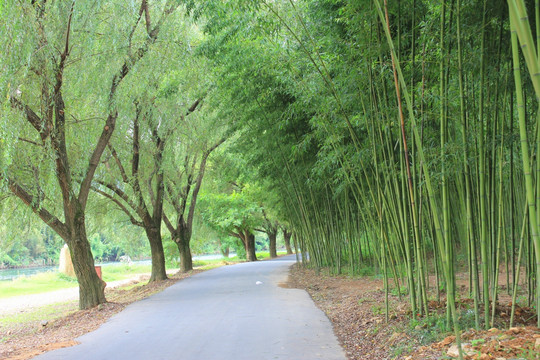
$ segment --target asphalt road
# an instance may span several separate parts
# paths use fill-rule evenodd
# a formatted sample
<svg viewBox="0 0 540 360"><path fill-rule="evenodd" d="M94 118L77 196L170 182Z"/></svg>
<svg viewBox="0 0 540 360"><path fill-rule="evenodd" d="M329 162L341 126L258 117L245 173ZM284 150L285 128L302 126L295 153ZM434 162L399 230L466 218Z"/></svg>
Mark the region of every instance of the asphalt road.
<svg viewBox="0 0 540 360"><path fill-rule="evenodd" d="M295 262L294 256L270 261L263 261L226 266L198 274L182 281L153 296L129 306L98 329L77 339L81 344L73 347L56 350L34 358L40 360L64 359L91 360L109 359L122 360L151 360L155 359L202 360L214 360L305 359L346 360L345 355L334 334L330 323L324 313L317 308L304 290L280 288L278 284L286 281L289 266Z"/></svg>

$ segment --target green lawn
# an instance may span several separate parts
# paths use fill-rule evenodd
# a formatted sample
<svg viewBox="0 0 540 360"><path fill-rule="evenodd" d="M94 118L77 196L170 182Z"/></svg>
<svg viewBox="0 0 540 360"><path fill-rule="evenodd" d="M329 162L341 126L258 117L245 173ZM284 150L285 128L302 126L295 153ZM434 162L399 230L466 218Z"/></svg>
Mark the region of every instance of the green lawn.
<svg viewBox="0 0 540 360"><path fill-rule="evenodd" d="M57 272L47 272L27 277L21 277L11 281L4 281L0 282L0 298L6 298L16 296L25 295L48 292L78 286L76 279ZM126 279L138 274L151 273L151 265L129 265L111 265L102 267L102 273L104 281L109 282Z"/></svg>
<svg viewBox="0 0 540 360"><path fill-rule="evenodd" d="M77 281L62 274L52 272L48 272L26 277L21 277L11 281L4 281L0 282L0 298L5 298L15 296L24 295L47 292L72 287L77 287Z"/></svg>
<svg viewBox="0 0 540 360"><path fill-rule="evenodd" d="M104 281L109 282L121 280L129 278L135 275L140 274L151 273L151 264L146 265L132 264L131 265L125 264L121 264L119 265L110 265L102 267L102 275Z"/></svg>
<svg viewBox="0 0 540 360"><path fill-rule="evenodd" d="M79 286L75 278L71 278L57 272L48 272L26 277L21 277L11 281L4 281L0 282L0 299L16 296L41 293ZM107 265L102 267L102 273L104 281L109 282L121 280L129 278L139 274L151 273L151 265L127 264L120 265ZM221 266L227 263L243 261L234 256L234 258L210 260L194 260L193 265L196 267L203 267L207 269ZM260 260L269 258L269 252L258 252L256 257ZM282 251L277 255L283 255L286 253Z"/></svg>
<svg viewBox="0 0 540 360"><path fill-rule="evenodd" d="M193 260L193 267L203 267L206 269L220 266L225 265L225 263L229 264L233 263L242 262L246 261L244 259L240 259L236 256L233 257L225 258L209 260ZM256 254L258 260L265 260L270 258L270 255L268 251L258 251ZM286 255L286 251L277 251L278 256Z"/></svg>
<svg viewBox="0 0 540 360"><path fill-rule="evenodd" d="M49 321L65 316L78 310L78 303L77 299L72 301L59 303L32 308L23 312L3 315L0 319L0 327L18 326L22 326L33 323L38 323L42 320L46 319ZM38 326L35 331L38 331L40 326ZM4 340L0 338L0 343Z"/></svg>
<svg viewBox="0 0 540 360"><path fill-rule="evenodd" d="M259 260L265 260L270 258L270 254L269 251L261 251L256 253L258 261ZM277 255L279 256L286 255L286 251L277 251Z"/></svg>

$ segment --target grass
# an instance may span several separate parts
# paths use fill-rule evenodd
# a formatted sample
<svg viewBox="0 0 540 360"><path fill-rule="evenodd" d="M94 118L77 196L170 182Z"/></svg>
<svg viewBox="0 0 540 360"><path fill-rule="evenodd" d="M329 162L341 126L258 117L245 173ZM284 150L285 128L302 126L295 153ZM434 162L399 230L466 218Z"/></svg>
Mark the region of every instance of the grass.
<svg viewBox="0 0 540 360"><path fill-rule="evenodd" d="M446 315L444 314L433 313L431 315L419 318L411 319L409 322L409 327L408 332L413 335L424 345L430 344L441 340L445 337L452 334L451 327L448 325ZM466 310L458 310L458 317L459 327L462 329L470 329L475 327L475 321L474 312L471 310L464 309ZM478 342L483 340L474 340Z"/></svg>
<svg viewBox="0 0 540 360"><path fill-rule="evenodd" d="M48 292L78 286L76 280L59 273L50 272L46 272L27 277L24 276L11 281L4 281L0 282L0 299L16 296Z"/></svg>
<svg viewBox="0 0 540 360"><path fill-rule="evenodd" d="M236 256L232 257L226 258L207 260L193 260L193 267L202 267L205 269L209 269L233 263L245 262L245 259L241 259ZM265 260L270 259L270 253L267 251L256 252L257 260ZM277 256L287 255L286 251L277 251Z"/></svg>
<svg viewBox="0 0 540 360"><path fill-rule="evenodd" d="M42 293L64 289L78 286L76 279L57 272L47 272L26 277L24 276L11 281L4 281L0 282L0 299L18 296ZM151 265L128 264L102 266L103 281L110 282L127 279L139 274L151 273ZM194 267L203 268L207 270L229 264L244 261L236 257L235 258L208 260L196 260L192 263ZM270 258L269 252L257 252L257 259L262 260ZM278 256L286 254L284 251L278 251Z"/></svg>
<svg viewBox="0 0 540 360"><path fill-rule="evenodd" d="M224 258L220 259L204 260L193 260L193 267L196 268L204 267L205 269L208 267L213 268L232 263L235 263L243 261L237 257L233 257L226 259Z"/></svg>
<svg viewBox="0 0 540 360"><path fill-rule="evenodd" d="M51 304L20 313L3 315L0 319L0 328L9 326L10 325L22 325L46 319L50 321L70 314L78 310L78 302L76 300L67 302Z"/></svg>
<svg viewBox="0 0 540 360"><path fill-rule="evenodd" d="M0 282L0 299L5 298L49 292L78 286L76 279L57 272L46 272L27 277L24 276L11 281L4 281ZM151 273L151 265L131 265L123 264L121 265L111 265L102 267L103 281L110 282L126 279L138 274Z"/></svg>
<svg viewBox="0 0 540 360"><path fill-rule="evenodd" d="M138 281L140 282L132 283L128 284L120 287L120 289L124 291L128 291L147 285L147 282L143 281Z"/></svg>
<svg viewBox="0 0 540 360"><path fill-rule="evenodd" d="M209 270L223 266L241 262L242 260L235 258L236 259L232 259L224 260L226 259L216 260L199 260L193 261L193 269Z"/></svg>
<svg viewBox="0 0 540 360"><path fill-rule="evenodd" d="M530 348L532 349L522 349L522 350L518 356L519 359L532 360L537 360L538 358L538 354L537 350Z"/></svg>
<svg viewBox="0 0 540 360"><path fill-rule="evenodd" d="M411 342L401 342L396 346L394 347L393 352L395 358L399 358L403 357L403 355L412 353L413 347L413 343Z"/></svg>
<svg viewBox="0 0 540 360"><path fill-rule="evenodd" d="M265 260L270 258L270 253L267 251L260 251L262 252L257 252L257 259L260 260ZM279 256L286 255L286 251L277 251L277 255Z"/></svg>
<svg viewBox="0 0 540 360"><path fill-rule="evenodd" d="M121 264L117 265L110 265L102 267L102 274L104 282L109 282L127 279L135 275L140 274L151 273L151 265L127 264Z"/></svg>

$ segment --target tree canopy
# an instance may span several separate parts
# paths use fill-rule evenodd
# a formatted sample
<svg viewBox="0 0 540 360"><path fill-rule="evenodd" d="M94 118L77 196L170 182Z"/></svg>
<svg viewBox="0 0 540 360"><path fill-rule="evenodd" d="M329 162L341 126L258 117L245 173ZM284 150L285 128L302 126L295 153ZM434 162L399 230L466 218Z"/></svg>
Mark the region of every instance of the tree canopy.
<svg viewBox="0 0 540 360"><path fill-rule="evenodd" d="M540 199L540 157L538 52L539 2L519 0L491 3L486 1L362 0L255 0L157 1L90 2L3 2L0 26L0 100L0 170L3 218L18 198L70 245L72 253L92 258L89 245L76 251L74 237L86 239L85 218L97 216L86 203L108 201L116 220L140 225L148 214L158 245L166 228L179 251L184 271L191 269L190 240L197 222L204 223L220 235L241 238L250 260L255 260L254 231L263 229L273 235L278 227L288 230L311 265L354 274L366 264L380 266L386 288L405 289L413 316L429 315L431 297L447 303L447 328L454 328L459 339L456 272L468 272L468 294L474 304L475 327L491 327L500 295L499 270L505 268L507 288L515 302L519 290L528 293L528 302L540 308ZM91 260L78 260L91 273ZM8 238L9 230L0 227L0 236ZM100 295L87 305L94 305L104 300ZM527 279L518 279L521 268ZM90 275L88 283L100 284Z"/></svg>

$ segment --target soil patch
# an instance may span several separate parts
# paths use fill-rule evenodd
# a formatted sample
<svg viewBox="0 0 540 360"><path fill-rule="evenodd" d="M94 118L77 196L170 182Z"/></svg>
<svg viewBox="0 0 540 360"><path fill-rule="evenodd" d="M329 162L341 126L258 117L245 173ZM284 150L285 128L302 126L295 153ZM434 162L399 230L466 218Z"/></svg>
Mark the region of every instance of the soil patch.
<svg viewBox="0 0 540 360"><path fill-rule="evenodd" d="M368 277L358 278L351 278L344 276L330 276L296 264L291 269L288 282L281 286L306 289L316 304L328 317L333 324L334 330L349 359L400 359L409 360L450 359L457 356L454 336L450 333L441 330L440 323L443 319L444 302L431 301L429 305L432 317L411 320L411 313L404 295L400 301L399 296L389 294L389 312L388 323L386 319L385 296L382 280ZM468 355L466 359L498 360L507 359L540 359L540 330L530 322L536 319L530 316L530 309L518 307L516 319L518 327L505 329L509 312L508 305L497 306L498 321L496 323L499 329L495 328L485 331L466 330L462 335L465 350ZM467 316L470 305L466 300L459 304L463 316Z"/></svg>

